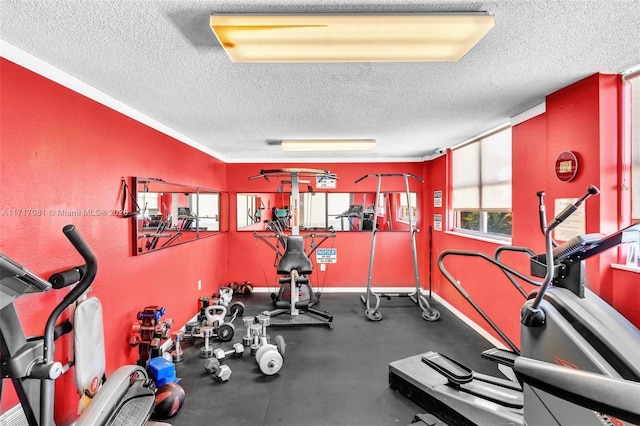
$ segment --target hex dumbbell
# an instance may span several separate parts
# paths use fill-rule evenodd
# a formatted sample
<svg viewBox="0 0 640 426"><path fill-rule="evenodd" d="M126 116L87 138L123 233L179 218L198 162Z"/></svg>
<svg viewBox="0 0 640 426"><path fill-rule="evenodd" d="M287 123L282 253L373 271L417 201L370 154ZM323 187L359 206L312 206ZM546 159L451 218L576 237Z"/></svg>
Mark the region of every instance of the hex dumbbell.
<svg viewBox="0 0 640 426"><path fill-rule="evenodd" d="M245 349L243 343L235 343L230 351L225 351L221 348L216 348L213 352L213 356L219 361L223 361L226 357L231 356L235 358L239 358L243 356Z"/></svg>
<svg viewBox="0 0 640 426"><path fill-rule="evenodd" d="M220 364L219 360L215 358L209 358L205 363L204 369L207 373L211 374L214 379L220 382L225 382L229 380L231 374L231 370L229 366Z"/></svg>

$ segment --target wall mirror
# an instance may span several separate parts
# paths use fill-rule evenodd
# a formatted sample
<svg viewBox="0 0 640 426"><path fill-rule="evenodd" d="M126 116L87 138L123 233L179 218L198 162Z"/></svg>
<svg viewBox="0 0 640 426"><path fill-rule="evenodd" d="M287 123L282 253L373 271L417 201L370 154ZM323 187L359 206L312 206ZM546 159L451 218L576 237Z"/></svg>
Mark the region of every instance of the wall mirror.
<svg viewBox="0 0 640 426"><path fill-rule="evenodd" d="M135 243L134 254L140 254L173 246L205 237L214 235L226 229L221 224L221 206L224 202L224 196L220 192L203 188L172 183L157 179L136 177L133 181L135 208L138 214L133 217L135 234L134 239Z"/></svg>
<svg viewBox="0 0 640 426"><path fill-rule="evenodd" d="M418 223L417 192L409 192L408 201L406 192L393 192L381 193L376 204L376 193L330 193L300 192L300 229L309 231L333 229L337 231L353 232L372 231L375 213L377 208L377 227L379 231L406 231L410 229L409 220L409 205L414 226ZM278 193L240 193L236 194L237 230L242 231L254 231L267 230L269 223L273 221L284 230L289 229L289 192Z"/></svg>

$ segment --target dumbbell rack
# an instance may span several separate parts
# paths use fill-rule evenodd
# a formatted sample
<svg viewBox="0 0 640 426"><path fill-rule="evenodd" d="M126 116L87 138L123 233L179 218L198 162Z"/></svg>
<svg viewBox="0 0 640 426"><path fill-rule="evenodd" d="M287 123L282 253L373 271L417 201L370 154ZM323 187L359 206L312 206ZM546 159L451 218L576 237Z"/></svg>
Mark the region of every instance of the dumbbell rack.
<svg viewBox="0 0 640 426"><path fill-rule="evenodd" d="M162 343L170 337L170 330L173 325L173 320L169 319L159 320L164 315L166 311L164 307L154 306L147 306L137 314L138 323L133 324L132 329L133 334L129 340L129 344L132 348L137 346L140 357L137 364L143 367L147 367L150 359L159 356Z"/></svg>

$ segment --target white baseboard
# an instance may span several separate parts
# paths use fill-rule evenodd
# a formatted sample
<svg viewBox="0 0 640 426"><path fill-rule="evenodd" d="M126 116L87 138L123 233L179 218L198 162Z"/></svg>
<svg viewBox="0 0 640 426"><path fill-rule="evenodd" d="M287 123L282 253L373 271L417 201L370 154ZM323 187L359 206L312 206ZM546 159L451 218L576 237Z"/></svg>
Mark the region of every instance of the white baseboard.
<svg viewBox="0 0 640 426"><path fill-rule="evenodd" d="M314 286L314 290L319 291L322 293L366 293L366 287L329 287L319 288L318 286ZM407 293L415 291L415 287L372 287L372 291L376 293ZM266 287L254 287L253 293L270 293L276 291L277 289Z"/></svg>
<svg viewBox="0 0 640 426"><path fill-rule="evenodd" d="M431 292L434 299L490 343L498 348L508 349L504 344L450 304L443 299L436 292ZM366 287L326 287L320 290L324 293L359 293L366 294ZM410 293L415 291L415 287L372 287L373 293L386 293L390 294L399 293ZM269 293L273 291L267 287L254 287L254 293ZM422 289L422 294L428 297L428 290ZM317 286L315 289L318 290Z"/></svg>

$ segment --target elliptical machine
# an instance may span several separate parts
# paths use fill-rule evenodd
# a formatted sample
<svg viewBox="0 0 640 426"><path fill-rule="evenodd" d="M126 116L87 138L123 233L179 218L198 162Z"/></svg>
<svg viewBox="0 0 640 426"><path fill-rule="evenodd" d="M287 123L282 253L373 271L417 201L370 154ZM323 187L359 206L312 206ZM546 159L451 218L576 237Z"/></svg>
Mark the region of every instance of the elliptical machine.
<svg viewBox="0 0 640 426"><path fill-rule="evenodd" d="M56 327L58 320L65 309L80 299L90 286L97 272L97 261L93 253L73 225L66 225L62 231L85 261L85 265L55 274L50 278L50 282L45 281L0 253L0 379L11 378L29 426L54 426L54 383L70 366L54 361L55 341L60 335L70 332L72 328L70 322ZM155 395L153 383L149 378L145 369L139 366L123 366L116 370L99 390L75 423L76 425L145 424L152 412L155 404ZM25 294L64 288L73 284L77 284L54 309L47 321L43 337L26 338L12 301Z"/></svg>
<svg viewBox="0 0 640 426"><path fill-rule="evenodd" d="M510 380L477 373L451 358L433 351L393 362L389 366L389 385L447 423L489 425L503 424L526 425L585 425L620 424L616 419L640 424L640 331L626 319L585 286L585 260L624 242L634 241L640 231L640 224L633 225L611 235L591 234L578 236L554 249L551 232L565 220L589 197L600 192L591 185L584 196L561 212L548 226L544 227L546 253L531 257L531 275L544 279L540 284L496 259L479 252L460 250L444 250L437 263L444 276L500 335L505 335L477 305L445 268L443 261L448 255L478 257L496 266L503 272L540 286L527 300L521 310L521 349L506 339L512 351L492 348L481 355L514 371L518 379Z"/></svg>

